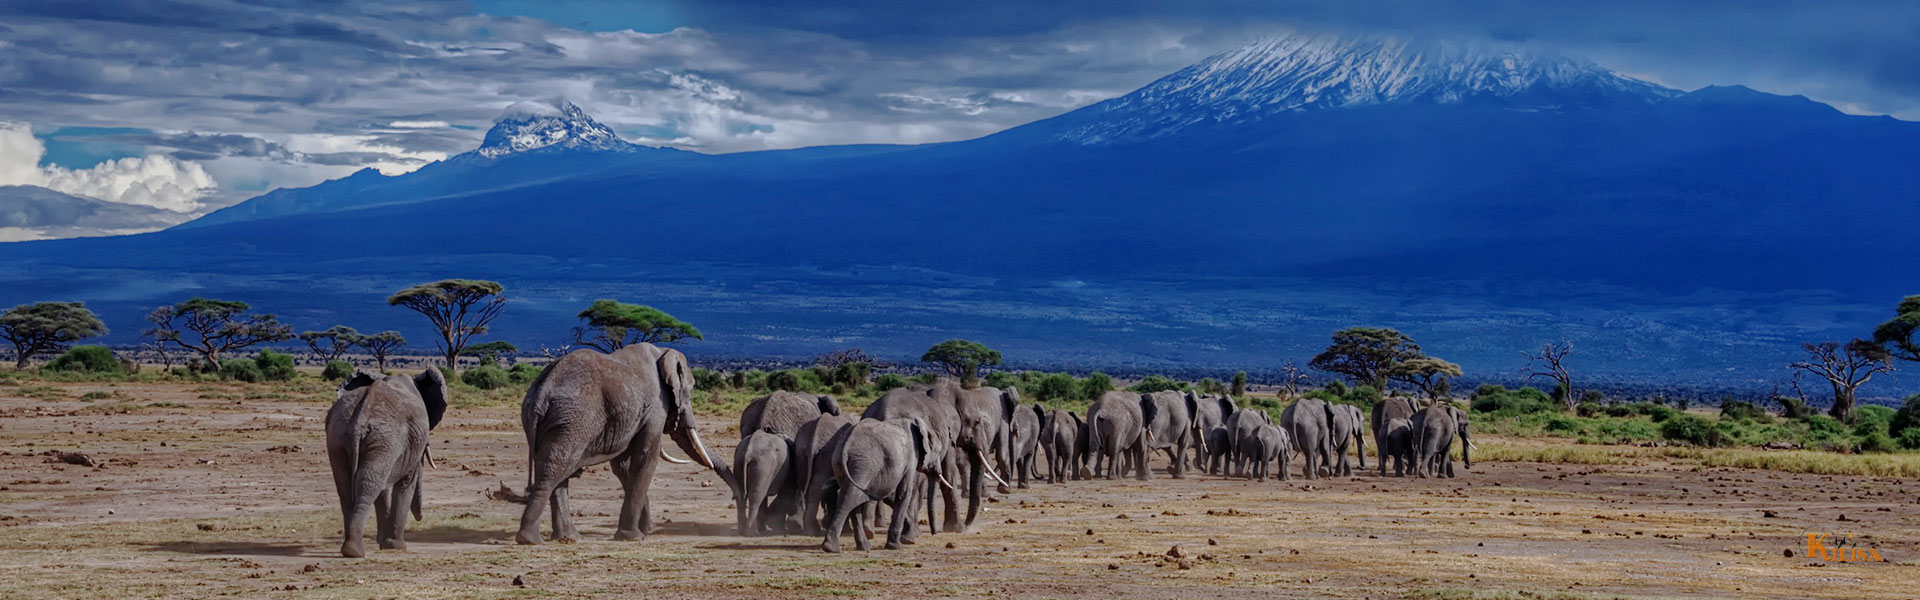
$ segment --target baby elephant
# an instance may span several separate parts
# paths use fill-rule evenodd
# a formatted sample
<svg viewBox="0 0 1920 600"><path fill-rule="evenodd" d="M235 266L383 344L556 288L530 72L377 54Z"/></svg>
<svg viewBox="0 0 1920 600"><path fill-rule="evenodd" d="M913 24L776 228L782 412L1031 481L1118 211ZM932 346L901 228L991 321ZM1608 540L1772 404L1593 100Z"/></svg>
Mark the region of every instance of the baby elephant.
<svg viewBox="0 0 1920 600"><path fill-rule="evenodd" d="M828 522L822 550L833 554L841 551L839 537L851 517L872 502L884 502L893 510L885 545L889 549L900 549L907 519L913 518L912 495L919 477L923 474L946 489L953 488L940 474L940 458L929 451L928 434L917 420L891 421L866 419L842 430L833 443L834 471L838 483L840 497ZM871 537L862 535L856 521L855 533L857 548L863 551L871 549Z"/></svg>
<svg viewBox="0 0 1920 600"><path fill-rule="evenodd" d="M1049 474L1048 483L1063 483L1071 479L1082 479L1085 454L1080 433L1084 426L1078 415L1066 410L1057 409L1044 414L1041 425L1040 444L1048 458Z"/></svg>
<svg viewBox="0 0 1920 600"><path fill-rule="evenodd" d="M343 383L326 419L327 450L345 524L341 555L352 558L365 556L362 538L364 523L370 508L376 516L378 544L381 549L405 549L404 533L408 508L416 520L421 519L421 468L428 446L428 431L438 424L447 406L446 382L438 368L430 368L414 378L357 372Z"/></svg>
<svg viewBox="0 0 1920 600"><path fill-rule="evenodd" d="M1270 468L1274 462L1278 461L1280 467L1279 474L1280 479L1284 480L1288 478L1289 455L1290 445L1286 431L1274 425L1262 423L1247 432L1238 442L1238 453L1244 459L1253 461L1252 468L1243 471L1246 478L1264 481L1271 472Z"/></svg>
<svg viewBox="0 0 1920 600"><path fill-rule="evenodd" d="M749 434L739 445L734 454L734 472L739 483L736 492L737 523L740 536L756 536L770 527L769 520L784 516L784 511L775 509L775 495L784 496L777 499L782 505L796 501L791 490L793 440L769 427Z"/></svg>

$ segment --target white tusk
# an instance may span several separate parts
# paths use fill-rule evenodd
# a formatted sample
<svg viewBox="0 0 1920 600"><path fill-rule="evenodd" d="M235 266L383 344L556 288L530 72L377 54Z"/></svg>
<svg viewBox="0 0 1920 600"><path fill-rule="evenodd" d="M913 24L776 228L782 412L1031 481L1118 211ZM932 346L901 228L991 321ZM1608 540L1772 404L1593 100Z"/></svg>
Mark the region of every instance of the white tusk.
<svg viewBox="0 0 1920 600"><path fill-rule="evenodd" d="M431 455L430 447L424 449L423 453L425 462L428 468L438 470Z"/></svg>
<svg viewBox="0 0 1920 600"><path fill-rule="evenodd" d="M698 454L692 458L697 461L704 467L712 469L717 469L702 441L696 427L688 427L692 441L695 445Z"/></svg>
<svg viewBox="0 0 1920 600"><path fill-rule="evenodd" d="M951 490L957 489L944 477L944 475L936 471L935 476L937 481L944 489Z"/></svg>
<svg viewBox="0 0 1920 600"><path fill-rule="evenodd" d="M670 455L663 447L659 449L659 456L670 463L677 464L689 464L693 462L690 460L680 459Z"/></svg>
<svg viewBox="0 0 1920 600"><path fill-rule="evenodd" d="M1005 486L1009 485L1006 481L999 476L991 466L991 461L987 460L985 456L979 451L975 450L975 455L980 458L983 469L989 476L1001 486Z"/></svg>
<svg viewBox="0 0 1920 600"><path fill-rule="evenodd" d="M1467 444L1469 448L1474 449L1478 449L1477 444L1475 444L1470 440L1468 440Z"/></svg>

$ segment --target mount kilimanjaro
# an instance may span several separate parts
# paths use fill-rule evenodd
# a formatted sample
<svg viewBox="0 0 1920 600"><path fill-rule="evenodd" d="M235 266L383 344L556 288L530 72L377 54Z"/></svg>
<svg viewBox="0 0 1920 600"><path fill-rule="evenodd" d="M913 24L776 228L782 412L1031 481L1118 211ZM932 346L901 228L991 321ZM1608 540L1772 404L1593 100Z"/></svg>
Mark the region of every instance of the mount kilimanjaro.
<svg viewBox="0 0 1920 600"><path fill-rule="evenodd" d="M483 147L398 177L367 171L309 188L276 191L167 231L134 236L0 245L0 268L12 282L0 301L86 299L124 333L152 306L198 294L248 300L301 326L417 327L379 302L390 290L423 280L462 276L503 281L515 301L495 331L525 347L560 342L574 312L598 296L653 304L700 325L709 338L688 349L697 355L808 355L843 346L905 357L947 337L971 337L1035 364L1267 367L1308 358L1334 329L1351 325L1395 326L1483 377L1510 377L1539 342L1575 339L1589 372L1640 379L1707 379L1755 385L1778 378L1802 341L1852 338L1871 328L1914 281L1903 243L1920 217L1920 124L1844 114L1818 102L1729 86L1683 92L1622 76L1585 61L1492 44L1410 41L1381 36L1299 35L1258 42L1217 55L1123 96L976 140L918 146L851 146L715 155L631 145L573 106L517 108L488 132Z"/></svg>

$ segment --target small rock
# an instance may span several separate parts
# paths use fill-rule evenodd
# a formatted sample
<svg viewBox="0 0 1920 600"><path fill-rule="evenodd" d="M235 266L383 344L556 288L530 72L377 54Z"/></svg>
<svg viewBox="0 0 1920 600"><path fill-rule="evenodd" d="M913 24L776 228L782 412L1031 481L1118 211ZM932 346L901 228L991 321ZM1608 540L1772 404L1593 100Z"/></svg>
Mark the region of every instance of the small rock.
<svg viewBox="0 0 1920 600"><path fill-rule="evenodd" d="M1167 557L1174 558L1181 558L1185 556L1178 545L1173 545L1166 554Z"/></svg>
<svg viewBox="0 0 1920 600"><path fill-rule="evenodd" d="M1110 563L1106 566L1110 570L1118 570L1119 568L1120 567L1116 564Z"/></svg>
<svg viewBox="0 0 1920 600"><path fill-rule="evenodd" d="M1850 519L1844 514L1840 514L1837 520L1842 522L1853 521Z"/></svg>
<svg viewBox="0 0 1920 600"><path fill-rule="evenodd" d="M199 523L201 524L196 524L196 528L200 531L212 531L215 529L215 525L206 523Z"/></svg>
<svg viewBox="0 0 1920 600"><path fill-rule="evenodd" d="M299 571L302 573L317 573L323 570L319 564L307 564Z"/></svg>
<svg viewBox="0 0 1920 600"><path fill-rule="evenodd" d="M1790 549L1785 549L1783 552L1783 557L1790 558L1794 557L1794 550Z"/></svg>
<svg viewBox="0 0 1920 600"><path fill-rule="evenodd" d="M1770 510L1763 510L1763 518L1778 518L1779 515L1774 511Z"/></svg>
<svg viewBox="0 0 1920 600"><path fill-rule="evenodd" d="M1088 536L1094 535L1094 530L1090 528L1086 530L1085 535L1090 535Z"/></svg>
<svg viewBox="0 0 1920 600"><path fill-rule="evenodd" d="M948 542L945 546L946 549L952 549L956 548L955 544L951 542Z"/></svg>
<svg viewBox="0 0 1920 600"><path fill-rule="evenodd" d="M521 576L516 575L512 581L512 585L519 587L524 587L526 584Z"/></svg>
<svg viewBox="0 0 1920 600"><path fill-rule="evenodd" d="M1213 538L1209 538L1207 542L1209 546L1217 546L1218 542L1214 539Z"/></svg>

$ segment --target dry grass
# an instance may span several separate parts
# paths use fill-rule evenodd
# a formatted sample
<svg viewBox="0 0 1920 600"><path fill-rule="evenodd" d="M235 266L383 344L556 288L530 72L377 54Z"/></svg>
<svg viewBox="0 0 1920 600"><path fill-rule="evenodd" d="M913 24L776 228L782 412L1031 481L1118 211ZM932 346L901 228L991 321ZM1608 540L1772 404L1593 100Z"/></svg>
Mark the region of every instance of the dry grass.
<svg viewBox="0 0 1920 600"><path fill-rule="evenodd" d="M1569 445L1546 445L1533 440L1522 442L1488 442L1475 451L1475 459L1491 462L1531 462L1535 463L1613 465L1643 463L1650 460L1665 460L1708 467L1727 467L1825 475L1920 478L1920 453L1848 454L1803 450L1773 450L1668 446L1662 447Z"/></svg>

